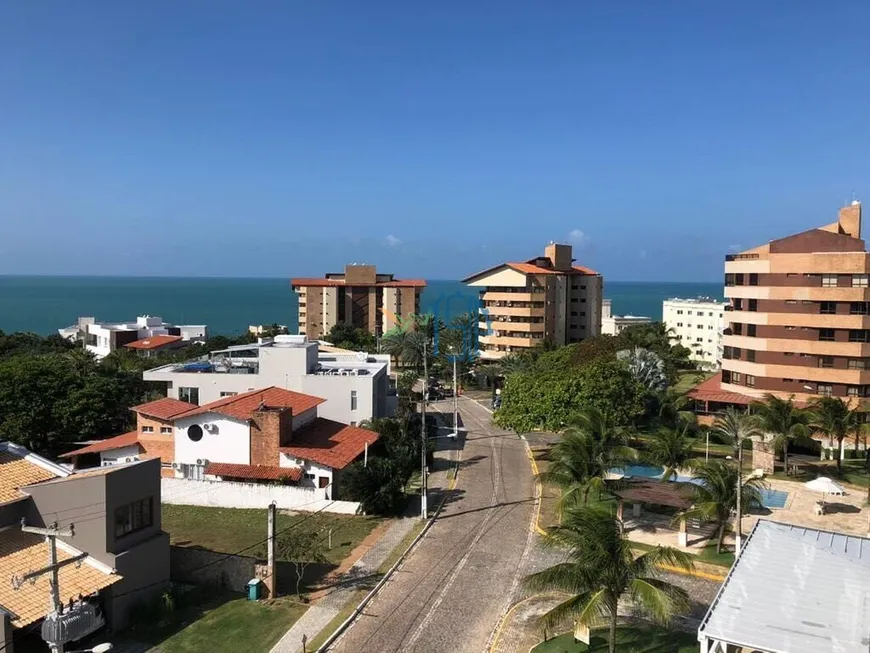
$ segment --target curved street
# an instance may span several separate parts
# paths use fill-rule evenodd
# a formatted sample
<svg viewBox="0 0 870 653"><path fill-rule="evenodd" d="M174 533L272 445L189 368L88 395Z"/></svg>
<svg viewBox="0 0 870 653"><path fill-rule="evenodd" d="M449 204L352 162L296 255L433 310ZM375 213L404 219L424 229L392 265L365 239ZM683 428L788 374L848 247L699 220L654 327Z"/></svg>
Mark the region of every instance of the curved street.
<svg viewBox="0 0 870 653"><path fill-rule="evenodd" d="M455 489L446 494L443 510L419 545L348 630L329 650L338 652L355 653L362 651L432 653L447 651L485 651L495 628L515 593L523 570L523 561L533 545L534 482L524 442L515 435L491 426L489 412L474 401L459 398L461 422L467 434L454 450L445 449L436 453L436 466L442 467L455 455L459 461L459 474ZM429 505L434 509L444 494L436 495ZM450 411L449 401L441 405L443 412Z"/></svg>

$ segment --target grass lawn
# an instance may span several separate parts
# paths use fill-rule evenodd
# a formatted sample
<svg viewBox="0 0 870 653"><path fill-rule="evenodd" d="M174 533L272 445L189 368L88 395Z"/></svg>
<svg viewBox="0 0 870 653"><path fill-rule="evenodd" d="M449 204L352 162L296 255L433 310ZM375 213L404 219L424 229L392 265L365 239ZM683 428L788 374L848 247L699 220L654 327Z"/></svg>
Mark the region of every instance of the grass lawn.
<svg viewBox="0 0 870 653"><path fill-rule="evenodd" d="M697 653L698 649L697 637L693 634L669 630L649 624L642 626L622 626L617 629L617 650L621 653ZM592 636L590 645L574 641L573 633L566 633L539 644L532 649L532 653L606 653L608 649L607 632L595 631Z"/></svg>
<svg viewBox="0 0 870 653"><path fill-rule="evenodd" d="M695 386L713 376L716 372L706 372L694 370L689 370L680 372L676 384L672 387L674 391L680 394L687 392Z"/></svg>
<svg viewBox="0 0 870 653"><path fill-rule="evenodd" d="M157 645L162 653L198 653L206 650L212 653L235 653L239 651L268 651L305 612L308 607L288 600L280 600L269 602L252 602L242 598L236 598L204 612L193 622L165 638L161 638L159 629L148 631L148 642Z"/></svg>
<svg viewBox="0 0 870 653"><path fill-rule="evenodd" d="M163 504L162 509L162 527L169 533L172 545L197 547L223 553L236 553L241 551L244 556L266 557L267 509L233 509ZM286 515L279 511L277 521L278 539L283 531L291 528L317 532L323 539L325 549L329 530L332 529L332 549L324 552L329 562L337 565L370 533L381 520L376 517L332 514L323 512Z"/></svg>
<svg viewBox="0 0 870 653"><path fill-rule="evenodd" d="M842 470L838 471L835 461L819 461L813 464L801 463L800 472L796 475L785 475L781 470L781 461L777 461L777 470L773 478L798 482L806 482L812 480L818 476L828 476L834 480L866 488L870 483L870 477L866 470L864 459L844 459L842 463Z"/></svg>

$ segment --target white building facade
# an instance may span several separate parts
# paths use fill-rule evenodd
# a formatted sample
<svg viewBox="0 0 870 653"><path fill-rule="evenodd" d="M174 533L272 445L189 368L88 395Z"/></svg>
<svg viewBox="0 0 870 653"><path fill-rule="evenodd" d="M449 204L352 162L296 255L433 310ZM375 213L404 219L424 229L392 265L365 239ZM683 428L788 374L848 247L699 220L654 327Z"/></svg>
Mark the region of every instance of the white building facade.
<svg viewBox="0 0 870 653"><path fill-rule="evenodd" d="M280 335L251 345L242 345L211 353L207 359L167 365L144 372L143 380L167 383L167 396L199 405L207 404L222 398L251 391L258 388L273 386L324 398L326 402L321 408L320 416L346 424L355 425L365 420L392 415L396 398L391 395L389 380L389 355L327 353L319 351L318 343L296 335Z"/></svg>
<svg viewBox="0 0 870 653"><path fill-rule="evenodd" d="M706 369L714 369L718 367L722 357L722 344L724 324L725 303L705 297L690 299L676 298L663 300L663 323L673 332L673 342L689 349L691 353L690 358Z"/></svg>
<svg viewBox="0 0 870 653"><path fill-rule="evenodd" d="M608 299L602 299L601 335L618 335L627 327L643 324L648 324L652 321L650 317L629 315L621 316L612 314L612 300Z"/></svg>
<svg viewBox="0 0 870 653"><path fill-rule="evenodd" d="M160 335L171 335L180 336L182 340L193 343L205 341L208 337L207 325L174 325L164 321L160 316L138 316L135 322L99 322L93 317L80 317L76 324L57 330L62 337L75 341L84 340L86 349L100 359L104 358L114 351L126 345L142 339Z"/></svg>

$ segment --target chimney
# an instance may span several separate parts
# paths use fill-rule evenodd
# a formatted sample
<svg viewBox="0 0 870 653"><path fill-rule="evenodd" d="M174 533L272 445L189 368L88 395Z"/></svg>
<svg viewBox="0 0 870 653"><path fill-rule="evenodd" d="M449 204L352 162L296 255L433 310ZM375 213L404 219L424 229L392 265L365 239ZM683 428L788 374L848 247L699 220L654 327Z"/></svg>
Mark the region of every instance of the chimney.
<svg viewBox="0 0 870 653"><path fill-rule="evenodd" d="M861 203L857 200L853 200L850 205L840 209L838 219L841 232L849 235L855 238L861 238Z"/></svg>
<svg viewBox="0 0 870 653"><path fill-rule="evenodd" d="M262 404L252 414L249 430L250 436L250 465L279 466L279 447L288 445L292 437L292 410L285 408L268 407Z"/></svg>
<svg viewBox="0 0 870 653"><path fill-rule="evenodd" d="M550 260L553 269L563 271L571 270L573 261L572 254L572 247L569 245L551 243L545 247L545 257Z"/></svg>

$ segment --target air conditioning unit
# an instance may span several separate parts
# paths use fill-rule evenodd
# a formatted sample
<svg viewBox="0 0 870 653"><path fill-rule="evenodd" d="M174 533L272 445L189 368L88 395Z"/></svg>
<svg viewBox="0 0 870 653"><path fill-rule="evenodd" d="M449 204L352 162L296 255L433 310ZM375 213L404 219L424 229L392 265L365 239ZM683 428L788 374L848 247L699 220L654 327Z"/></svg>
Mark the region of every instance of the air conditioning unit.
<svg viewBox="0 0 870 653"><path fill-rule="evenodd" d="M215 432L217 428L215 424L212 424L208 423L210 424L205 424L203 425L203 429L208 432L211 433Z"/></svg>
<svg viewBox="0 0 870 653"><path fill-rule="evenodd" d="M170 467L174 470L181 470L182 468L182 463L176 462L172 462Z"/></svg>
<svg viewBox="0 0 870 653"><path fill-rule="evenodd" d="M206 459L197 459L196 464L199 466L205 466L207 465L209 461Z"/></svg>
<svg viewBox="0 0 870 653"><path fill-rule="evenodd" d="M126 457L125 459L125 463L135 462L135 461L139 459L136 457Z"/></svg>

